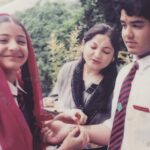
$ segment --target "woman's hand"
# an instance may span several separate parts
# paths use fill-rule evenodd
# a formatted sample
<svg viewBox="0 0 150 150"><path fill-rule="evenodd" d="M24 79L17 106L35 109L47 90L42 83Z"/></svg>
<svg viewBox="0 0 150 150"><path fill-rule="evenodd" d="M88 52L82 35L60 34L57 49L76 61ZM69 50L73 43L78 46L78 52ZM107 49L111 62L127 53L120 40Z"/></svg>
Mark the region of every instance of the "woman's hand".
<svg viewBox="0 0 150 150"><path fill-rule="evenodd" d="M56 120L60 120L66 123L79 124L85 124L87 119L87 116L79 109L68 109L66 110L65 110L54 118Z"/></svg>
<svg viewBox="0 0 150 150"><path fill-rule="evenodd" d="M84 131L86 130L82 130L78 127L77 127L73 129L68 135L65 139L62 144L59 148L58 150L79 150L83 149L85 145L89 142L89 139L88 134Z"/></svg>

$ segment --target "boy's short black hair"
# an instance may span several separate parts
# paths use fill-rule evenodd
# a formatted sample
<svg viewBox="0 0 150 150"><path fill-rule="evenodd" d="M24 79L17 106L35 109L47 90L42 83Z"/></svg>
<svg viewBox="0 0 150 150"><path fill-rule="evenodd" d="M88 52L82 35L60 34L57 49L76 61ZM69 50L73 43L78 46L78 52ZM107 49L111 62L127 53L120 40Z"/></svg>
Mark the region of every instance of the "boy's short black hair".
<svg viewBox="0 0 150 150"><path fill-rule="evenodd" d="M114 6L117 12L120 15L121 10L124 9L126 11L127 15L132 16L144 17L146 19L150 21L150 0L114 0Z"/></svg>

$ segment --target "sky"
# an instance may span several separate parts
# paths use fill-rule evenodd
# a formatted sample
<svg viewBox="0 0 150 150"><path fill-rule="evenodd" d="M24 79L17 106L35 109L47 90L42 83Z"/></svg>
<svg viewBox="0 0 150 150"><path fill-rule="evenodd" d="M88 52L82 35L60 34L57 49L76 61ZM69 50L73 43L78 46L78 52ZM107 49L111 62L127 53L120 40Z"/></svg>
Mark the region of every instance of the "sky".
<svg viewBox="0 0 150 150"><path fill-rule="evenodd" d="M35 5L38 0L16 0L9 2L9 3L4 5L0 7L0 12L3 12L12 14L18 11L22 11L28 8L30 8Z"/></svg>
<svg viewBox="0 0 150 150"><path fill-rule="evenodd" d="M31 8L40 0L13 0L4 5L0 6L0 13L6 13L13 14L19 11L23 11L27 9L27 8ZM61 1L59 0L41 0L42 3L46 1L57 2ZM68 2L72 3L70 2L76 2L79 0L63 0L63 1L68 3ZM5 0L0 0L0 3L4 1Z"/></svg>

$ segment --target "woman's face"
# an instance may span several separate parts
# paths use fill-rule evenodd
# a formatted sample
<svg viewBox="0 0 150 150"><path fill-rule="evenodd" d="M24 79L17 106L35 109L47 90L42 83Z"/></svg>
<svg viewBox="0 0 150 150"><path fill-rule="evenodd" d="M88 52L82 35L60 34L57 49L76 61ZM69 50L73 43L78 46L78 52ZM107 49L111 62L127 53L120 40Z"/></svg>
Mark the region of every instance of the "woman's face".
<svg viewBox="0 0 150 150"><path fill-rule="evenodd" d="M106 67L113 61L114 57L114 49L111 43L110 38L106 35L101 34L97 34L90 40L85 43L84 42L83 49L83 59L84 57L86 67L87 67L92 70L98 71L98 72L105 68Z"/></svg>
<svg viewBox="0 0 150 150"><path fill-rule="evenodd" d="M12 22L2 22L4 23L0 23L0 66L3 70L8 72L9 71L17 71L26 61L28 57L28 53L27 42L26 36L24 32L20 26Z"/></svg>

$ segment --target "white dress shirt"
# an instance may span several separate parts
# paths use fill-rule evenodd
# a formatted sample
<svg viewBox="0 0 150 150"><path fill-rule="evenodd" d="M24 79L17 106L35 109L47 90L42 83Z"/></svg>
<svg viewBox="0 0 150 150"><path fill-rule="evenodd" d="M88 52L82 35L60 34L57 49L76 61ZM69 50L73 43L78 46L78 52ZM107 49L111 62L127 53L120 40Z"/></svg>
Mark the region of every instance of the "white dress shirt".
<svg viewBox="0 0 150 150"><path fill-rule="evenodd" d="M150 150L150 56L147 56L143 58L136 61L139 63L139 68L136 73L134 80L132 81L132 85L128 103L126 112L125 127L124 136L121 150ZM122 84L124 79L127 75L133 64L133 62L122 69L121 70L118 75L116 82L114 93L113 103L112 108L112 117L103 124L107 126L107 127L112 128L113 121L115 113L117 106L118 99L121 87Z"/></svg>
<svg viewBox="0 0 150 150"><path fill-rule="evenodd" d="M22 91L23 93L27 94L26 91L23 90L19 84L19 83L16 79L16 85L14 85L10 82L8 80L8 85L10 89L11 93L12 94L17 105L18 105L17 98L18 93L18 89Z"/></svg>

